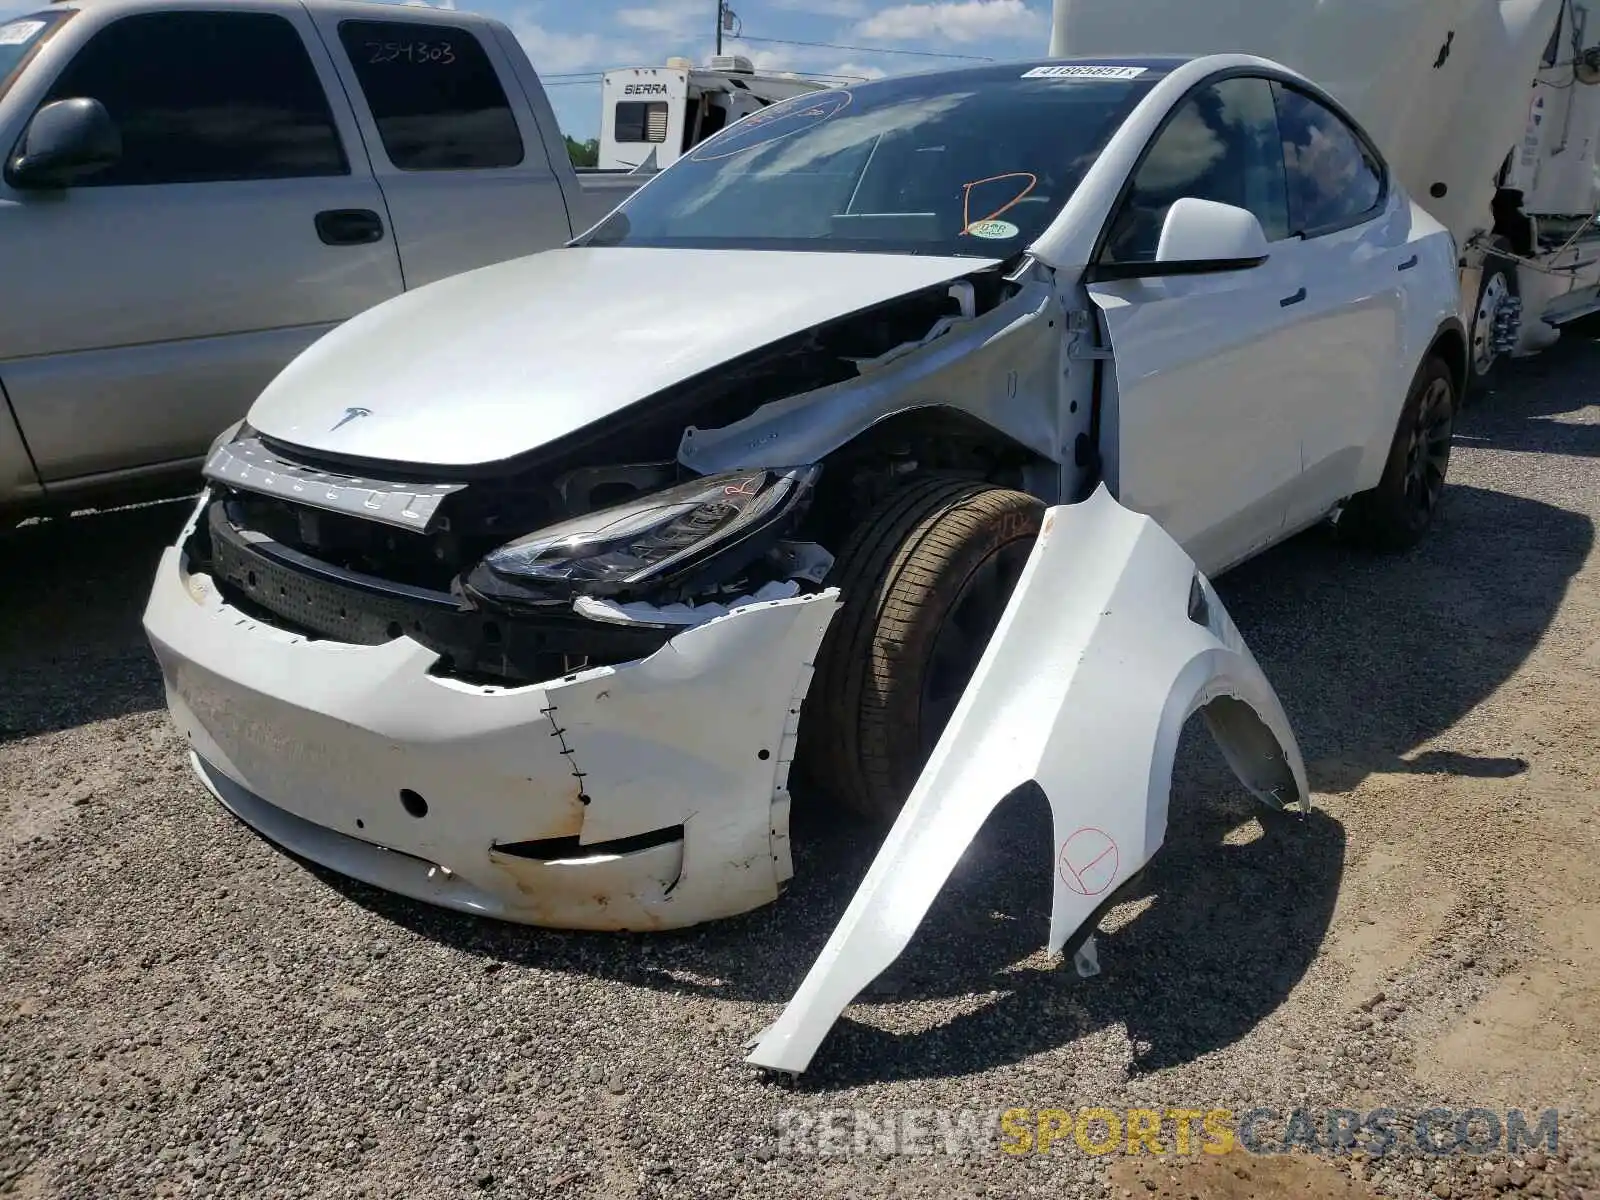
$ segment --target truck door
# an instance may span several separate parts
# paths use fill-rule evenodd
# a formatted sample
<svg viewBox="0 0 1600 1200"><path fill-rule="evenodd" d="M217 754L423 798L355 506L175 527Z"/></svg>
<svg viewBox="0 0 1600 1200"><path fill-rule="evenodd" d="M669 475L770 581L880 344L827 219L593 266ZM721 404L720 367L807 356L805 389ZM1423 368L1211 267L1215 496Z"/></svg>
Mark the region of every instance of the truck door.
<svg viewBox="0 0 1600 1200"><path fill-rule="evenodd" d="M522 97L512 66L485 26L467 27L391 10L374 20L327 13L316 16L331 46L341 49L339 66L358 115L395 229L407 289L467 270L564 244L572 236L565 201L538 122Z"/></svg>
<svg viewBox="0 0 1600 1200"><path fill-rule="evenodd" d="M1277 82L1273 83L1286 173L1290 228L1301 236L1287 245L1285 256L1300 265L1306 295L1299 306L1295 377L1285 399L1293 404L1305 476L1286 517L1291 526L1313 521L1356 488L1363 460L1376 435L1387 449L1415 364L1402 364L1404 271L1420 261L1409 245L1411 209L1401 196L1387 194L1381 158L1342 117L1305 92Z"/></svg>
<svg viewBox="0 0 1600 1200"><path fill-rule="evenodd" d="M1178 198L1190 197L1230 204L1255 212L1272 247L1267 262L1251 269L1092 283L1088 289L1109 334L1117 397L1108 421L1115 450L1108 468L1119 502L1158 521L1206 572L1220 571L1280 535L1300 467L1298 438L1285 394L1292 390L1295 371L1296 295L1305 287L1299 266L1287 255L1288 213L1270 84L1262 78L1237 77L1203 85L1179 103L1136 169L1132 185L1110 217L1101 263L1153 261L1165 213Z"/></svg>
<svg viewBox="0 0 1600 1200"><path fill-rule="evenodd" d="M231 0L224 11L82 12L65 28L93 30L54 77L24 75L10 96L29 90L0 139L12 147L40 104L84 96L102 103L122 136L122 157L109 167L65 189L35 190L0 182L0 242L10 303L0 329L0 367L20 426L46 483L198 456L296 353L333 325L402 290L398 260L353 118L344 105L331 62L302 10Z"/></svg>

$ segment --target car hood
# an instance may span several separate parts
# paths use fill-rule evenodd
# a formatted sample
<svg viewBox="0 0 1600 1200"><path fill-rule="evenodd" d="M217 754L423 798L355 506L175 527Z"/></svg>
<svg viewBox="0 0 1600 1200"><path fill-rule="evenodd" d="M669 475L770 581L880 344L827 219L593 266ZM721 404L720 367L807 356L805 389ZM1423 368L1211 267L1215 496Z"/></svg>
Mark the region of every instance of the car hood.
<svg viewBox="0 0 1600 1200"><path fill-rule="evenodd" d="M453 276L380 304L325 335L288 366L259 397L247 417L251 427L282 442L340 457L457 467L505 460L562 437L683 380L811 326L990 266L997 260L877 254L628 248L560 248Z"/></svg>

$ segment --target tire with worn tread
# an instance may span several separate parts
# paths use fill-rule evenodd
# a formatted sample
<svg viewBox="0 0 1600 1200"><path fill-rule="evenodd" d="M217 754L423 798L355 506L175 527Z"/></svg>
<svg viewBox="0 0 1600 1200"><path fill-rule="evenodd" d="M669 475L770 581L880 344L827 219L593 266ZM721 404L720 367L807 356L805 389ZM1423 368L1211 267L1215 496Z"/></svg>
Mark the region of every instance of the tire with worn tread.
<svg viewBox="0 0 1600 1200"><path fill-rule="evenodd" d="M1431 526L1445 489L1455 417L1459 402L1455 379L1448 363L1432 355L1419 368L1406 399L1378 485L1351 498L1337 522L1340 535L1352 543L1376 551L1400 551L1415 545Z"/></svg>
<svg viewBox="0 0 1600 1200"><path fill-rule="evenodd" d="M801 717L796 767L827 796L873 821L891 821L905 801L954 705L944 708L950 686L962 691L1038 536L1045 505L1030 494L977 481L930 476L904 485L873 509L848 537L827 581L841 588L842 604L819 651L816 670ZM939 684L939 703L928 707L929 687ZM970 656L966 678L956 678Z"/></svg>

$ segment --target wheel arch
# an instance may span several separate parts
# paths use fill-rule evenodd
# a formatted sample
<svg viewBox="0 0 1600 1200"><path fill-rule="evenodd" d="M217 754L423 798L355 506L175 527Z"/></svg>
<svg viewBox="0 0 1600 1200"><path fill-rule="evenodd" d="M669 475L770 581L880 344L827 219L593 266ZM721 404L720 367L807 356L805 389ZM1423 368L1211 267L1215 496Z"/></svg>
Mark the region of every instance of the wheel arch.
<svg viewBox="0 0 1600 1200"><path fill-rule="evenodd" d="M878 417L849 434L824 456L825 462L885 452L898 443L920 446L934 446L952 438L958 447L991 454L996 462L1013 467L1054 463L1013 433L967 410L942 402L931 402L905 407Z"/></svg>
<svg viewBox="0 0 1600 1200"><path fill-rule="evenodd" d="M930 474L968 478L1028 492L1047 504L1059 502L1061 466L1011 433L966 410L942 403L929 403L898 409L855 430L821 456L824 468L808 525L813 536L827 544L830 537L838 538L849 522L899 485Z"/></svg>
<svg viewBox="0 0 1600 1200"><path fill-rule="evenodd" d="M1441 322L1418 365L1418 370L1429 358L1438 357L1446 363L1450 370L1453 384L1455 388L1458 407L1465 394L1470 375L1469 357L1470 344L1465 325L1459 318L1452 316Z"/></svg>

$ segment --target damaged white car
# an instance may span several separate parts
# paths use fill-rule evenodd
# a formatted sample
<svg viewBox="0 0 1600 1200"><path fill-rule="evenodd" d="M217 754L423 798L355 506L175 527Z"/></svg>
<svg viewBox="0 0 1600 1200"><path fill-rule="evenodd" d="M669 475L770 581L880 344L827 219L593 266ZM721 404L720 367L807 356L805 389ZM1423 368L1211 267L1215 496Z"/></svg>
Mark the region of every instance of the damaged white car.
<svg viewBox="0 0 1600 1200"><path fill-rule="evenodd" d="M199 776L236 815L293 852L376 885L452 908L567 929L667 929L743 912L776 899L787 879L791 765L827 796L894 827L833 943L753 1061L801 1070L840 1008L898 952L987 812L1017 786L1039 787L1056 811L1054 947L1065 945L1161 845L1177 730L1200 709L1248 786L1272 806L1306 802L1303 768L1282 711L1205 578L1330 515L1353 537L1404 547L1427 528L1442 494L1466 353L1451 236L1405 196L1367 136L1314 84L1258 58L1217 57L995 65L873 82L776 104L697 147L570 246L446 279L380 305L323 338L283 372L209 458L207 495L161 564L144 621Z"/></svg>

